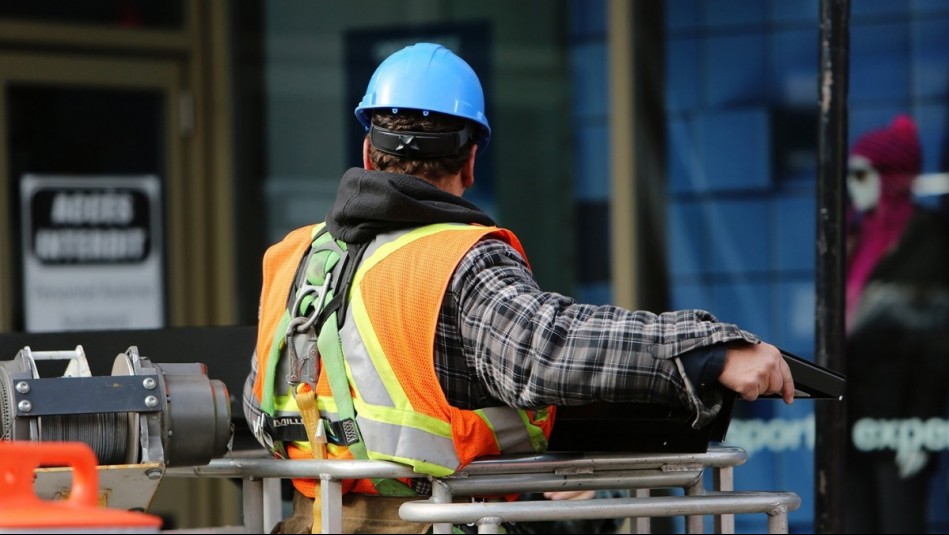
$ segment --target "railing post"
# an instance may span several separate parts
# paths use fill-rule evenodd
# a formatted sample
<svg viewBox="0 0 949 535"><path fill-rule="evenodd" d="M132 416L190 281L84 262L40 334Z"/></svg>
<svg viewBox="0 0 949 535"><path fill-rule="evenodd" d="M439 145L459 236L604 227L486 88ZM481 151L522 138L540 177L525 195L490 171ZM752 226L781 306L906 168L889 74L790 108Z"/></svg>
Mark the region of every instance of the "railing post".
<svg viewBox="0 0 949 535"><path fill-rule="evenodd" d="M242 491L243 521L244 527L247 533L264 533L264 521L262 509L263 499L263 480L257 477L251 476L242 478Z"/></svg>
<svg viewBox="0 0 949 535"><path fill-rule="evenodd" d="M262 489L263 495L261 499L262 509L262 521L263 533L269 533L277 523L281 521L283 517L281 493L281 478L276 478L268 477L263 479L263 484Z"/></svg>
<svg viewBox="0 0 949 535"><path fill-rule="evenodd" d="M631 525L632 533L647 535L651 533L651 517L634 517ZM640 498L649 497L651 493L650 489L635 489L635 497Z"/></svg>
<svg viewBox="0 0 949 535"><path fill-rule="evenodd" d="M734 488L734 468L730 466L726 467L715 467L712 472L713 476L713 489L716 491L732 491ZM734 515L727 514L716 515L714 521L714 528L716 533L729 534L735 533L735 520Z"/></svg>
<svg viewBox="0 0 949 535"><path fill-rule="evenodd" d="M321 501L322 533L343 533L342 489L342 485L341 480L335 480L325 474L321 476Z"/></svg>
<svg viewBox="0 0 949 535"><path fill-rule="evenodd" d="M430 478L432 486L432 495L431 500L435 503L451 503L453 499L452 493L449 487L441 480L434 478ZM449 523L433 523L433 534L453 534L453 526Z"/></svg>

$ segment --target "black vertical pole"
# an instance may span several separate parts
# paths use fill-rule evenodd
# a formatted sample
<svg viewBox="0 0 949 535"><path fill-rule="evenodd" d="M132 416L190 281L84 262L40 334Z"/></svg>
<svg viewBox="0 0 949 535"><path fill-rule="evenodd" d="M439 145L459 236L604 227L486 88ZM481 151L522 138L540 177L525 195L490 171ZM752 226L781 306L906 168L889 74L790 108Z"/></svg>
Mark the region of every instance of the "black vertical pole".
<svg viewBox="0 0 949 535"><path fill-rule="evenodd" d="M849 0L820 0L819 125L817 199L817 231L815 355L817 364L838 371L845 370L844 338L845 334L844 302L846 251L844 240L845 172L848 148L848 120L847 107L849 63ZM847 434L846 418L843 404L835 401L820 401L815 403L816 436L815 451L815 533L843 533L843 488Z"/></svg>

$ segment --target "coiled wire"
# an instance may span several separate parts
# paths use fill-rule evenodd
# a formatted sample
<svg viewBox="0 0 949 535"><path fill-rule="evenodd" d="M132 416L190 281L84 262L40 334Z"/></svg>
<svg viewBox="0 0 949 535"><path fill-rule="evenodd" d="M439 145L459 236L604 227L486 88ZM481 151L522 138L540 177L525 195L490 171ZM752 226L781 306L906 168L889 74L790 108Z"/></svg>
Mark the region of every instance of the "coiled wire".
<svg viewBox="0 0 949 535"><path fill-rule="evenodd" d="M129 413L94 413L92 414L60 415L44 416L40 418L40 439L46 441L76 441L85 443L91 447L96 455L99 465L107 465L124 464L128 453Z"/></svg>

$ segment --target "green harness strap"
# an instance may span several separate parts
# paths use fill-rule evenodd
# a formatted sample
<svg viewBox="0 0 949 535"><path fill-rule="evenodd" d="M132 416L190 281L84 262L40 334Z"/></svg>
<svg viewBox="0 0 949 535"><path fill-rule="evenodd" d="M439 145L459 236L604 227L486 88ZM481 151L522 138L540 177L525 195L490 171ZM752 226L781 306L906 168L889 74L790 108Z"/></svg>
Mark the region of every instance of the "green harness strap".
<svg viewBox="0 0 949 535"><path fill-rule="evenodd" d="M355 460L369 460L367 449L359 432L355 417L356 413L346 372L341 339L339 334L338 307L345 296L334 299L333 294L340 289L345 293L349 288L347 277L351 277L356 266L348 263L359 261L349 257L346 244L333 239L328 232L321 231L314 240L306 271L306 281L313 286L324 286L330 277L331 283L326 288L318 304L322 310L310 312L318 315L312 327L319 331L317 345L319 362L325 368L340 421L350 420L356 430L356 437L347 445ZM399 480L385 478L373 478L372 484L380 494L388 496L414 496L418 494ZM300 303L300 309L291 312L304 315L314 303L315 297L307 296ZM316 421L320 416L318 412L303 420ZM310 410L318 411L316 404L305 404ZM292 320L287 317L287 323L281 322L285 329ZM327 307L337 307L327 316ZM315 377L311 388L315 394ZM298 402L298 408L303 412L303 408ZM308 436L312 430L308 427Z"/></svg>

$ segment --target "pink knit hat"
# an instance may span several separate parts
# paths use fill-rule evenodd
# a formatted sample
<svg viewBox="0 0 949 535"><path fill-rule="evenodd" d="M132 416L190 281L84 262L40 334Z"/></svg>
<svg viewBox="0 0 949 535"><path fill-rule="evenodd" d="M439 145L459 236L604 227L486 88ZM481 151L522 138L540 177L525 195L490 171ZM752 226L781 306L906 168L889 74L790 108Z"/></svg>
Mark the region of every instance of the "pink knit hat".
<svg viewBox="0 0 949 535"><path fill-rule="evenodd" d="M866 133L857 140L851 154L860 155L871 161L875 169L882 175L894 173L917 175L921 172L922 160L922 153L916 125L912 118L904 114L894 118L889 126Z"/></svg>

